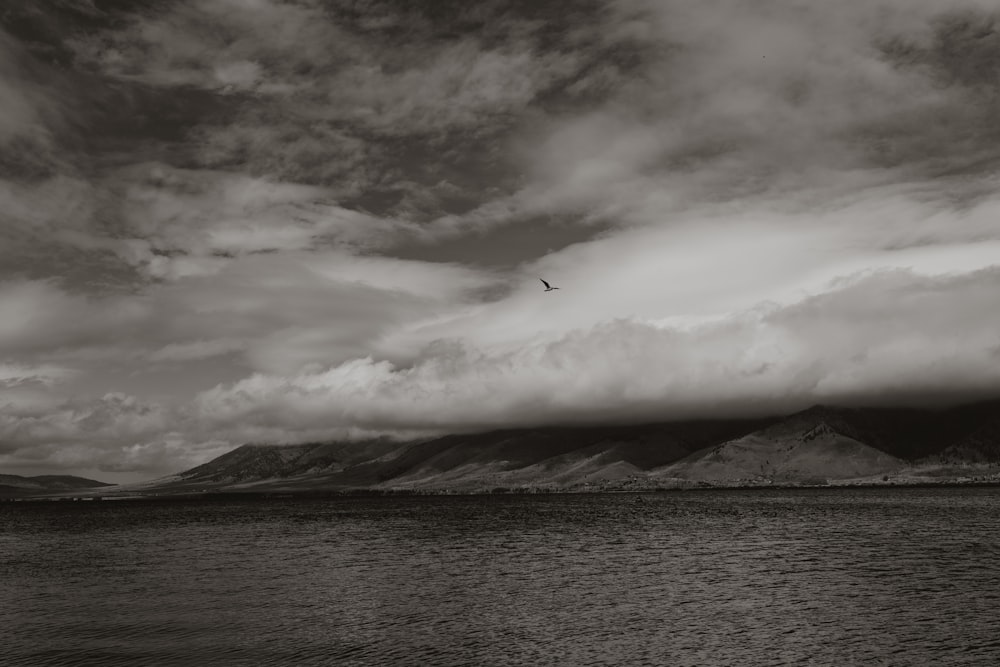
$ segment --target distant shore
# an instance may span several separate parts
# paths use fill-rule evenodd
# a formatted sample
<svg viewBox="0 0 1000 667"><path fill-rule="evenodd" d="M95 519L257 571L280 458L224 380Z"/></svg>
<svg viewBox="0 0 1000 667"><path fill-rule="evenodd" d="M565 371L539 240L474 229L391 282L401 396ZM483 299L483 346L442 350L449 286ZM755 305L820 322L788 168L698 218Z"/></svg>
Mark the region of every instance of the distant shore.
<svg viewBox="0 0 1000 667"><path fill-rule="evenodd" d="M393 497L564 495L647 495L654 494L722 491L763 491L893 489L1000 487L1000 479L978 480L964 480L948 479L940 481L911 481L839 482L808 484L766 483L730 484L714 484L704 483L681 486L653 486L638 488L601 488L597 489L540 487L461 489L311 489L270 491L230 490L208 490L199 492L117 493L85 493L8 496L0 498L0 503L31 502L153 501L176 502L186 501L366 498Z"/></svg>

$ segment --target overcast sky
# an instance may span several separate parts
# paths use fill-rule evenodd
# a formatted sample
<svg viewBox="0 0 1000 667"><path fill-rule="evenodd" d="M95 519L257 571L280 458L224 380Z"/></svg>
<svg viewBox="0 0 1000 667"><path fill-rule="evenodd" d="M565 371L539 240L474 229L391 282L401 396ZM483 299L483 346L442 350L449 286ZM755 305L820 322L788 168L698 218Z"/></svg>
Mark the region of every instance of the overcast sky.
<svg viewBox="0 0 1000 667"><path fill-rule="evenodd" d="M245 442L295 442L387 434L401 437L522 425L638 421L788 412L817 403L900 404L952 402L1000 393L1000 4L995 0L771 0L463 1L322 0L11 0L0 15L0 472L79 474L111 482L146 479L194 466ZM539 277L562 288L546 294Z"/></svg>

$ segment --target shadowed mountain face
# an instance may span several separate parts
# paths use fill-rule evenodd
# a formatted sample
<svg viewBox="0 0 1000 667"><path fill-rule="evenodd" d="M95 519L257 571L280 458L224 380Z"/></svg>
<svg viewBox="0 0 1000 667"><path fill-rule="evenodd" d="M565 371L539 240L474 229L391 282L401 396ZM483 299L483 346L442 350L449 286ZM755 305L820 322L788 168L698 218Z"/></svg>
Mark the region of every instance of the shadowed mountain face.
<svg viewBox="0 0 1000 667"><path fill-rule="evenodd" d="M214 460L174 476L142 485L146 488L181 490L225 488L252 490L274 487L291 489L396 488L418 489L427 488L481 489L485 486L571 486L587 479L619 478L629 471L648 471L686 456L706 446L715 445L771 423L771 419L727 422L698 422L658 425L614 426L587 428L546 428L496 431L478 434L452 435L420 441L398 442L383 440L349 443L320 443L286 446L245 445Z"/></svg>
<svg viewBox="0 0 1000 667"><path fill-rule="evenodd" d="M701 451L686 459L657 472L662 477L713 483L824 483L830 479L838 480L864 478L898 471L904 467L905 462L842 433L835 427L824 421L812 426L807 422L792 429L785 423L723 444L706 451Z"/></svg>
<svg viewBox="0 0 1000 667"><path fill-rule="evenodd" d="M993 414L976 421L974 427L966 429L967 434L940 452L937 458L943 462L948 463L974 462L979 463L1000 463L1000 415Z"/></svg>
<svg viewBox="0 0 1000 667"><path fill-rule="evenodd" d="M383 456L413 443L402 444L391 440L378 439L361 442L311 443L285 446L247 444L202 465L177 475L177 483L197 484L242 483L277 477L283 478L340 473L353 466L363 463L377 461Z"/></svg>
<svg viewBox="0 0 1000 667"><path fill-rule="evenodd" d="M949 442L964 436L967 430L974 428L975 415L967 408L960 414L949 411L932 411L912 409L872 408L853 408L822 406L815 406L801 412L793 414L761 433L762 437L779 440L790 436L801 435L811 429L823 425L831 431L907 461L915 461L938 452ZM993 404L994 409L1000 409L1000 404Z"/></svg>
<svg viewBox="0 0 1000 667"><path fill-rule="evenodd" d="M798 484L913 478L920 475L955 474L956 467L1000 465L1000 401L940 410L853 408L817 406L785 417L755 420L709 421L627 426L534 428L448 436L404 443L383 439L349 443L315 443L285 446L245 445L214 460L174 476L141 485L144 489L171 492L218 490L243 491L300 491L373 489L480 491L499 488L600 489L703 485Z"/></svg>
<svg viewBox="0 0 1000 667"><path fill-rule="evenodd" d="M0 474L0 496L23 496L35 494L81 490L90 490L101 487L107 487L112 485L101 482L80 477L51 475L27 477L12 475Z"/></svg>

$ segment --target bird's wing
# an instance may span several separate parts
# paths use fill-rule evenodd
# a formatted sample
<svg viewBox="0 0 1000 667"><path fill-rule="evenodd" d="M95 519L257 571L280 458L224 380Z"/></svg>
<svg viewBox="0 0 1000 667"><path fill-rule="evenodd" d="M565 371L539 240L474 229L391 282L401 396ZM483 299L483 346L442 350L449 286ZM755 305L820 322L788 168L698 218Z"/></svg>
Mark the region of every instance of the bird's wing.
<svg viewBox="0 0 1000 667"><path fill-rule="evenodd" d="M540 279L540 281L544 284L546 288L548 288L550 287L549 283L544 280L545 279Z"/></svg>

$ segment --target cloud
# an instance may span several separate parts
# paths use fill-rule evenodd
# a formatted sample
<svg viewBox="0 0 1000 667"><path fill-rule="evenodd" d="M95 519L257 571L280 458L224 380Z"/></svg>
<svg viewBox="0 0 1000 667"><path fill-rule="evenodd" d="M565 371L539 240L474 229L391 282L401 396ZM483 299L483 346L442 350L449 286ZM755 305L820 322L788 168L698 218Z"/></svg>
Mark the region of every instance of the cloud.
<svg viewBox="0 0 1000 667"><path fill-rule="evenodd" d="M1000 282L1000 271L994 268L963 276L925 277L905 271L882 272L856 278L838 289L783 307L765 305L740 314L686 327L660 325L639 320L616 320L514 348L474 348L459 340L431 343L414 363L406 368L369 358L350 361L322 371L292 376L257 375L204 393L196 400L203 420L297 429L358 427L363 428L447 430L622 419L664 420L718 414L756 414L788 411L819 402L880 402L910 395L909 400L980 394L996 386L1000 340L996 310L990 307Z"/></svg>
<svg viewBox="0 0 1000 667"><path fill-rule="evenodd" d="M404 324L442 314L492 280L490 275L456 266L427 264L377 257L356 257L343 253L332 252L295 255L256 255L229 263L223 270L207 278L194 278L162 289L158 311L164 317L174 312L173 327L188 337L218 336L244 341L244 357L253 368L290 371L311 364L324 364L370 353L383 335Z"/></svg>
<svg viewBox="0 0 1000 667"><path fill-rule="evenodd" d="M236 83L247 84L273 70L295 70L314 61L336 62L340 52L350 49L348 36L324 19L321 10L306 4L263 1L241 2L230 0L208 0L199 2L180 2L164 8L140 9L128 16L128 25L109 29L97 38L80 34L71 46L80 59L123 79L139 79L155 85L191 85L220 88L234 85L234 71L245 70ZM263 68L257 60L267 60L269 67Z"/></svg>
<svg viewBox="0 0 1000 667"><path fill-rule="evenodd" d="M219 226L215 246L299 247L332 224L335 236L357 244L353 230L379 228L378 238L419 243L494 226L567 215L586 224L662 224L665 215L712 203L760 198L819 201L858 188L948 171L974 172L995 157L990 139L999 126L988 111L992 79L973 76L992 55L989 4L967 3L943 14L935 3L880 2L846 12L786 0L757 13L725 0L698 5L623 0L598 10L574 4L562 12L515 10L497 3L442 16L376 2L350 9L316 3L202 1L123 12L97 32L76 32L68 43L77 69L93 68L110 85L143 85L184 97L189 89L204 89L229 111L218 118L189 114L181 154L217 171L179 170L159 163L164 182L138 182L109 196L125 198L124 212L141 242L111 252L120 258L143 252L157 277L168 277L141 243L177 243L162 236L191 235L207 221ZM213 197L226 201L235 187L275 198L274 214L257 221L208 220L212 214L242 216L240 209L213 210ZM935 196L952 197L982 193L967 182L938 184ZM173 201L208 207L209 215L160 214ZM276 219L299 207L315 209L281 231ZM133 179L144 167L111 173L108 180ZM197 194L178 191L177 181L203 184ZM408 222L435 220L422 235ZM357 212L359 208L389 214L389 220ZM222 174L221 169L249 172L253 177ZM307 191L282 180L323 187Z"/></svg>
<svg viewBox="0 0 1000 667"><path fill-rule="evenodd" d="M440 316L458 304L467 303L497 278L491 274L455 265L424 263L377 256L359 257L340 250L290 252L262 253L228 258L204 258L213 263L198 270L177 268L182 261L195 262L191 255L168 259L158 268L175 272L173 279L135 293L112 293L99 296L71 293L51 281L18 280L0 283L0 346L20 361L19 369L31 361L34 367L56 362L73 366L85 364L88 374L118 368L142 372L141 362L181 364L229 354L250 368L293 371L309 364L326 364L371 352L385 334L403 324Z"/></svg>
<svg viewBox="0 0 1000 667"><path fill-rule="evenodd" d="M321 123L298 119L281 108L272 109L265 106L242 110L238 117L223 125L206 125L193 131L196 138L196 157L200 166L209 169L235 169L259 177L268 177L290 182L324 186L329 189L327 197L345 198L358 197L377 185L383 175L385 159L378 147L331 123Z"/></svg>
<svg viewBox="0 0 1000 667"><path fill-rule="evenodd" d="M967 3L947 14L935 3L877 2L843 11L832 6L785 2L772 3L766 11L749 10L740 3L721 0L705 3L619 2L607 25L614 33L629 32L642 61L597 103L583 110L547 114L513 140L526 176L522 188L503 199L486 202L469 216L444 216L438 224L476 228L547 215L572 213L584 222L609 221L614 225L667 223L665 218L701 206L761 200L812 206L887 183L934 181L927 195L951 201L982 195L984 188L975 186L976 179L989 179L999 154L994 139L1000 125L991 111L998 89L986 63L992 62L995 14L984 10L988 3Z"/></svg>
<svg viewBox="0 0 1000 667"><path fill-rule="evenodd" d="M212 340L199 340L183 343L171 343L148 355L148 359L153 362L179 362L200 360L216 356L230 354L244 349L245 343L239 340L221 338Z"/></svg>
<svg viewBox="0 0 1000 667"><path fill-rule="evenodd" d="M847 7L781 0L750 10L740 2L474 3L444 10L434 3L200 0L165 4L57 5L0 16L0 90L10 102L0 113L0 206L6 215L0 235L0 402L12 460L155 470L182 466L247 439L281 440L549 423L777 411L817 402L969 396L995 385L996 323L988 296L997 285L997 104L995 3L885 0ZM543 296L540 276L564 288ZM418 258L456 257L451 265Z"/></svg>
<svg viewBox="0 0 1000 667"><path fill-rule="evenodd" d="M48 281L18 281L0 283L0 345L7 354L26 354L57 349L65 345L84 346L99 343L110 330L124 339L137 333L137 327L149 313L141 300L124 297L105 301L96 307L85 297L66 293Z"/></svg>
<svg viewBox="0 0 1000 667"><path fill-rule="evenodd" d="M446 180L460 189L463 210L480 203L484 184L505 190L520 168L506 160L507 134L538 116L537 107L551 97L566 98L567 83L581 92L567 95L579 101L601 86L582 84L596 67L606 74L621 67L603 58L623 44L605 44L599 11L583 15L577 24L554 30L537 16L522 16L504 3L486 3L449 12L379 3L347 7L328 3L207 0L121 13L102 30L75 34L70 43L77 67L99 72L113 87L124 84L187 94L196 89L208 94L225 112L191 119L181 151L203 168L239 170L256 176L327 187L355 208L432 218L442 213L401 203L406 182L428 189ZM562 18L579 14L576 2L561 11ZM454 201L446 198L437 205L446 209Z"/></svg>
<svg viewBox="0 0 1000 667"><path fill-rule="evenodd" d="M53 111L58 105L45 87L37 84L19 67L27 57L17 43L0 27L0 93L5 101L0 114L0 178L14 176L21 178L43 175L48 172L57 160L54 150L53 124L58 120Z"/></svg>
<svg viewBox="0 0 1000 667"><path fill-rule="evenodd" d="M139 401L134 397L119 393L109 393L98 399L88 400L71 400L43 413L28 413L7 409L0 417L0 436L8 450L48 448L62 456L76 456L67 445L82 445L86 447L101 447L100 443L112 443L116 445L145 438L164 430L170 422L167 412L160 406Z"/></svg>
<svg viewBox="0 0 1000 667"><path fill-rule="evenodd" d="M575 244L519 268L505 298L452 310L437 320L425 320L396 330L385 338L380 349L392 360L410 359L430 339L455 338L481 345L518 345L543 337L549 340L598 323L622 318L686 326L750 309L763 302L786 306L811 295L822 294L849 275L894 268L929 276L959 274L996 265L1000 246L1000 232L994 223L1000 202L994 197L961 208L943 201L924 201L921 188L906 186L875 187L816 209L779 202L748 202L737 212L728 207L694 209L672 216L662 224L638 225ZM540 277L562 287L559 293L542 298Z"/></svg>
<svg viewBox="0 0 1000 667"><path fill-rule="evenodd" d="M286 3L261 0L250 3L207 0L177 4L167 10L134 14L129 27L107 31L99 37L79 37L74 44L77 57L113 77L164 86L188 85L232 92L249 92L265 98L296 100L297 115L314 121L347 121L367 130L394 135L435 131L482 124L486 117L501 117L520 110L553 83L576 73L582 67L573 54L537 51L530 34L523 34L515 20L499 24L510 27L504 39L489 46L473 35L441 40L404 38L390 41L377 32L352 29L318 3Z"/></svg>
<svg viewBox="0 0 1000 667"><path fill-rule="evenodd" d="M174 280L185 276L218 272L225 259L247 254L337 247L360 252L421 235L420 229L401 221L376 217L339 206L329 188L280 182L233 173L179 169L155 161L117 169L91 181L62 174L28 184L0 180L0 203L6 208L8 225L2 233L5 242L0 248L6 275L44 279L56 277L75 289L87 284L98 290L146 280Z"/></svg>
<svg viewBox="0 0 1000 667"><path fill-rule="evenodd" d="M36 366L29 366L13 363L0 363L0 385L10 387L30 383L36 383L47 386L54 384L74 375L76 371L72 369L51 364L43 364Z"/></svg>
<svg viewBox="0 0 1000 667"><path fill-rule="evenodd" d="M9 404L0 412L0 464L6 470L22 470L27 474L36 474L37 470L59 471L72 474L85 471L101 480L132 479L167 474L199 464L232 448L232 440L199 439L197 425L192 423L183 407L142 400L127 394L112 392L102 396L88 399L75 398L42 406Z"/></svg>
<svg viewBox="0 0 1000 667"><path fill-rule="evenodd" d="M59 403L58 399L54 396L51 389L79 375L79 371L74 368L50 363L28 364L8 362L0 362L0 413L12 411L17 414L25 415L42 414Z"/></svg>
<svg viewBox="0 0 1000 667"><path fill-rule="evenodd" d="M231 255L268 251L289 251L337 246L359 249L380 245L388 238L413 232L403 223L378 218L339 207L327 188L271 181L232 173L184 170L155 163L136 165L108 177L109 187L119 192L118 211L125 232L134 238L128 249L140 253L141 259L151 264L150 270L156 272L155 263L169 263L153 257Z"/></svg>

